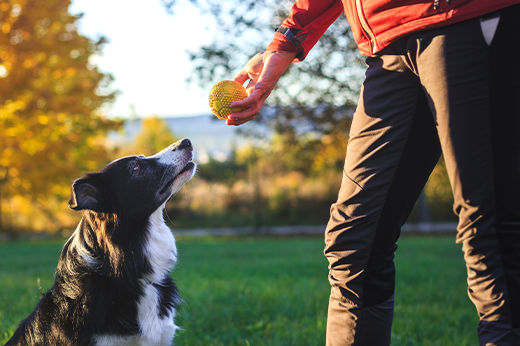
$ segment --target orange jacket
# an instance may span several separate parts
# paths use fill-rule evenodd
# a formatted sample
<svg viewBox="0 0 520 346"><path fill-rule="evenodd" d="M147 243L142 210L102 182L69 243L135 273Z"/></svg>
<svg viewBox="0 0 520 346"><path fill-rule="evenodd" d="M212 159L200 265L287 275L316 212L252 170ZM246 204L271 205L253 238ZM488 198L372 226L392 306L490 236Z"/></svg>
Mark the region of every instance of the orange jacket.
<svg viewBox="0 0 520 346"><path fill-rule="evenodd" d="M358 47L362 55L370 56L379 51L397 39L407 34L421 30L442 26L481 16L515 4L519 4L520 0L340 0L295 0L289 15L281 24L282 32L276 32L273 40L267 49L272 50L298 52L297 61L303 60L308 53L327 29L343 11L346 15Z"/></svg>

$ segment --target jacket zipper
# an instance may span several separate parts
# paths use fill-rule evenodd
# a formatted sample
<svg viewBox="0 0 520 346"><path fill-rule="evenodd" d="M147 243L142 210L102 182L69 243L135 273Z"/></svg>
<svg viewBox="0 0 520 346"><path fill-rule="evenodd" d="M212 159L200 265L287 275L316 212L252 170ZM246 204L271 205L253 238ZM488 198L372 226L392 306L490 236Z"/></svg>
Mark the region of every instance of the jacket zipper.
<svg viewBox="0 0 520 346"><path fill-rule="evenodd" d="M356 6L356 10L359 21L363 29L368 37L372 52L374 55L377 51L377 46L374 34L370 28L366 19L364 16L361 5L361 0L356 0L355 2Z"/></svg>

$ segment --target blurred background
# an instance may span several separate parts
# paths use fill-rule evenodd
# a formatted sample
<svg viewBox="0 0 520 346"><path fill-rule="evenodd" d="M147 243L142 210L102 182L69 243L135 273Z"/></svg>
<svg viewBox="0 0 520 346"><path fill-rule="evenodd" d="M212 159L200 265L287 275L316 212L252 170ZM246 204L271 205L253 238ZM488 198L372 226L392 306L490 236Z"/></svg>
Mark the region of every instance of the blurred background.
<svg viewBox="0 0 520 346"><path fill-rule="evenodd" d="M177 228L251 227L258 231L267 226L302 225L326 225L330 204L334 202L339 188L350 123L363 77L364 63L349 33L347 21L342 17L331 27L304 62L293 65L283 78L258 117L240 128L229 127L208 113L207 96L212 85L223 79L232 79L250 57L267 46L276 28L288 12L292 1L142 0L0 0L0 236L7 238L30 234L69 235L74 229L80 216L67 208L71 182L87 172L96 171L115 158L132 154L153 154L176 140L187 137L194 142L199 173L167 207L168 216ZM453 221L451 193L442 160L432 175L409 221Z"/></svg>
<svg viewBox="0 0 520 346"><path fill-rule="evenodd" d="M184 136L193 140L199 172L167 206L167 223L173 226L178 241L180 261L173 274L184 300L175 322L183 328L175 342L180 345L323 345L329 292L327 262L323 255L323 231L340 185L350 123L364 74L364 61L358 53L343 15L327 32L302 63L292 65L255 120L240 127L229 127L210 114L207 98L212 85L221 80L233 78L253 54L264 49L271 40L275 29L288 13L292 0L0 0L0 285L0 345L6 342L51 284L64 237L73 233L81 215L68 209L71 182L88 172L97 171L118 157L133 154L152 154ZM397 276L395 320L392 336L392 345L476 345L475 327L478 317L466 296L465 268L460 249L454 242L455 229L450 188L441 159L409 218L409 230L419 230L419 225L442 226L451 233L446 237L410 236L400 239L396 258ZM185 235L217 234L273 234L272 229L282 229L284 237L194 237ZM286 237L288 228L300 235L310 228L315 237Z"/></svg>

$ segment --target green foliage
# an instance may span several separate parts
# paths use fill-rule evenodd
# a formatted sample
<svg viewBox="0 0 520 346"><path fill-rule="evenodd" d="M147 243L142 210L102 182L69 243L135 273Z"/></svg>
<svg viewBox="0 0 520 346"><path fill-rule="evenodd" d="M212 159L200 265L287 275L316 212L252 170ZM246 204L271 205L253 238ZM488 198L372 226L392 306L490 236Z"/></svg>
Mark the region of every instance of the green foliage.
<svg viewBox="0 0 520 346"><path fill-rule="evenodd" d="M253 164L259 168L263 176L277 176L293 172L298 172L307 176L316 177L322 176L332 170L339 171L343 164L347 141L347 137L345 133L337 133L321 136L314 133L304 135L300 135L288 130L288 132L278 132L273 135L268 147L263 148L259 147L249 146L243 147L237 150L235 160L240 163L245 164Z"/></svg>
<svg viewBox="0 0 520 346"><path fill-rule="evenodd" d="M315 130L321 133L328 133L336 128L346 129L345 119L349 117L357 99L364 71L362 58L358 52L344 15L340 17L324 35L308 56L304 62L293 65L287 74L282 78L268 100L268 104L276 107L274 112L262 112L257 121L264 121L277 130L296 127L304 120L309 122ZM192 4L200 10L205 19L206 27L211 33L212 41L195 51L189 52L194 71L192 81L209 90L212 84L219 80L232 78L254 54L264 50L273 37L274 31L288 14L293 0L268 0L264 1L248 0L237 2L224 2L216 0L190 0ZM175 14L175 6L180 0L162 0L166 7Z"/></svg>
<svg viewBox="0 0 520 346"><path fill-rule="evenodd" d="M323 238L252 238L242 239L180 238L178 242L179 252L179 263L173 274L184 300L175 321L182 328L174 342L179 345L320 345L324 344L329 289L326 260L323 256ZM465 269L460 248L451 237L404 237L400 239L396 257L397 279L395 314L391 345L437 345L456 346L477 344L476 331L478 317L466 294ZM44 291L51 287L54 271L62 245L62 241L37 243L0 243L0 283L2 287L0 298L0 343L5 343L20 321L31 312L39 298L40 285Z"/></svg>
<svg viewBox="0 0 520 346"><path fill-rule="evenodd" d="M198 164L197 175L197 179L202 179L211 183L217 183L219 182L230 183L239 179L243 179L247 174L247 169L246 165L237 161L236 158L235 153L232 153L228 159L224 161L221 161L210 158L206 163Z"/></svg>
<svg viewBox="0 0 520 346"><path fill-rule="evenodd" d="M318 139L314 136L297 136L290 132L275 134L268 147L249 145L239 148L224 162L213 160L199 166L199 175L168 205L168 213L180 227L215 227L306 224L322 224L326 223L330 206L336 198L341 178L341 171L346 143L345 135L326 135Z"/></svg>
<svg viewBox="0 0 520 346"><path fill-rule="evenodd" d="M300 220L307 218L306 200L313 201L321 208L333 201L339 187L338 179L341 175L352 111L356 103L365 68L344 16L340 17L324 35L303 62L292 65L288 73L281 79L266 103L272 107L265 109L255 121L267 123L277 133L267 148L240 148L231 160L201 167L202 178L208 177L213 182L228 183L224 202L212 205L225 205L216 213L227 214L231 218L237 214L237 208L243 207L242 198L234 193L240 193L250 196L248 207L260 214L265 222ZM212 32L212 40L198 50L190 52L194 73L190 81L208 88L218 80L232 78L255 53L264 49L273 37L273 31L288 14L292 1L264 1L248 0L235 3L215 0L189 0L191 4L199 9L205 20L206 28ZM453 218L450 206L451 192L441 163L434 172L425 190L433 221ZM329 179L329 188L316 189L313 196L299 193L320 180ZM162 0L166 8L175 15L175 7L180 0ZM240 185L237 180L247 181L248 190L234 188ZM254 132L254 126L246 125L249 132Z"/></svg>

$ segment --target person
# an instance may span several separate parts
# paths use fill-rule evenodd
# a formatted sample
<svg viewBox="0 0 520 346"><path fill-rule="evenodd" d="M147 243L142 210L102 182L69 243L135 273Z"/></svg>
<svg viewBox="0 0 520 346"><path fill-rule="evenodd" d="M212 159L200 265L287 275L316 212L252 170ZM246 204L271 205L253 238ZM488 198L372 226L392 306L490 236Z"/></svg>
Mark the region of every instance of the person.
<svg viewBox="0 0 520 346"><path fill-rule="evenodd" d="M331 286L327 324L326 345L389 345L394 302L395 270L393 260L401 228L442 152L444 156L454 198L454 211L459 217L456 241L462 244L467 270L468 293L479 315L478 336L481 345L520 345L520 139L520 65L515 60L520 52L520 0L469 1L443 0L413 0L404 2L385 0L297 0L266 50L254 56L234 78L241 83L247 82L248 97L233 104L245 108L228 116L227 125L240 125L254 118L284 72L291 63L303 60L328 27L344 11L361 54L366 56L367 69L350 130L342 183L325 232L325 254L329 262L329 279Z"/></svg>

